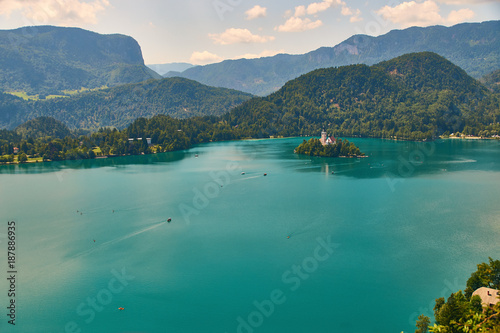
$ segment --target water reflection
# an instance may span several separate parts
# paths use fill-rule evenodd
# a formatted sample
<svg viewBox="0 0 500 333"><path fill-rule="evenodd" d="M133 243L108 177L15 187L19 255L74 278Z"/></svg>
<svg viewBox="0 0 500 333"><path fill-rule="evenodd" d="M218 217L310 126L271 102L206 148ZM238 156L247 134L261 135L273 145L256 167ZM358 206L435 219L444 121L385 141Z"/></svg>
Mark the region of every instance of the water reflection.
<svg viewBox="0 0 500 333"><path fill-rule="evenodd" d="M85 169L109 167L119 167L129 165L146 165L160 163L170 163L180 161L187 157L195 156L193 153L186 151L178 151L158 154L154 154L131 156L124 156L104 158L100 158L89 160L72 160L37 163L29 163L25 164L0 166L0 174L14 174L18 173L29 174L56 172L66 169Z"/></svg>
<svg viewBox="0 0 500 333"><path fill-rule="evenodd" d="M159 163L170 163L180 161L188 157L202 158L204 154L213 154L220 150L224 150L224 156L233 160L279 160L282 168L292 168L297 172L318 172L333 176L342 176L358 178L378 178L382 177L401 178L469 170L494 171L500 170L500 141L486 140L438 140L431 142L416 142L373 139L346 138L357 145L368 157L364 158L327 158L315 157L293 154L294 149L301 143L304 138L288 138L283 139L249 140L242 141L222 142L200 145L189 150L185 151L146 155L117 157L89 160L67 161L0 166L0 174L9 174L22 173L31 174L51 172L56 172L66 169L85 169L107 167L117 167L129 165L145 165Z"/></svg>

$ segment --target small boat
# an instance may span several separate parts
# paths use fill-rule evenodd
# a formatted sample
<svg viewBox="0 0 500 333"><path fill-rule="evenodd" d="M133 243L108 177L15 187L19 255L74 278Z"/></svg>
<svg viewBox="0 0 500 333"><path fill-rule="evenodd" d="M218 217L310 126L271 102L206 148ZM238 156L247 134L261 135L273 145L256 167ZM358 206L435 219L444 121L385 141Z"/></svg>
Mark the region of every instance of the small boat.
<svg viewBox="0 0 500 333"><path fill-rule="evenodd" d="M170 223L172 220L171 218L168 218L167 221L168 222Z"/></svg>
<svg viewBox="0 0 500 333"><path fill-rule="evenodd" d="M117 308L121 311L125 309L122 307Z"/></svg>
<svg viewBox="0 0 500 333"><path fill-rule="evenodd" d="M264 176L267 176L267 173L264 173Z"/></svg>
<svg viewBox="0 0 500 333"><path fill-rule="evenodd" d="M245 175L245 172L241 172L241 175Z"/></svg>

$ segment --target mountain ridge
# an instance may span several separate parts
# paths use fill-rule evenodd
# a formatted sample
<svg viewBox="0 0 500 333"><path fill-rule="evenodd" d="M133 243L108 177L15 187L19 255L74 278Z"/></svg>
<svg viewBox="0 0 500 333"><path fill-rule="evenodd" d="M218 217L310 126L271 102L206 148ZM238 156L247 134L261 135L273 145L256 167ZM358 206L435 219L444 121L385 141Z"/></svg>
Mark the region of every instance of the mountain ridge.
<svg viewBox="0 0 500 333"><path fill-rule="evenodd" d="M385 62L370 66L363 64L317 69L288 82L278 91L265 97L255 98L242 104L223 117L232 126L236 126L243 137L296 136L308 136L325 129L332 135L394 138L417 140L431 139L444 133L464 132L475 135L484 130L500 130L500 98L498 94L493 94L482 84L468 75L465 71L438 54L430 52L423 52L404 55Z"/></svg>
<svg viewBox="0 0 500 333"><path fill-rule="evenodd" d="M51 26L36 26L7 30L0 30L0 91L24 91L30 94L59 94L65 90L79 90L83 87L88 89L138 82L153 78L161 77L145 66L140 46L136 40L129 36L118 34L103 35L79 28L71 28Z"/></svg>
<svg viewBox="0 0 500 333"><path fill-rule="evenodd" d="M186 118L194 116L220 115L251 98L250 94L223 88L210 87L185 78L167 78L159 80L151 80L119 86L111 88L77 94L68 98L58 98L49 100L25 101L17 97L6 94L0 94L0 127L12 129L28 120L42 116L48 116L64 122L69 128L92 129L108 126L123 128L137 118L142 117L149 117L159 114L169 115L178 118Z"/></svg>
<svg viewBox="0 0 500 333"><path fill-rule="evenodd" d="M332 47L322 47L316 50L300 55L281 54L271 57L251 59L226 60L220 63L194 67L173 75L184 77L209 85L229 88L264 96L277 90L290 80L315 69L341 66L360 63L371 65L385 60L389 60L404 54L427 51L438 53L465 70L474 77L478 78L500 68L500 21L489 21L480 23L463 23L451 27L435 26L422 28L418 27L412 27L401 30L393 30L383 35L375 37L364 35L355 35Z"/></svg>

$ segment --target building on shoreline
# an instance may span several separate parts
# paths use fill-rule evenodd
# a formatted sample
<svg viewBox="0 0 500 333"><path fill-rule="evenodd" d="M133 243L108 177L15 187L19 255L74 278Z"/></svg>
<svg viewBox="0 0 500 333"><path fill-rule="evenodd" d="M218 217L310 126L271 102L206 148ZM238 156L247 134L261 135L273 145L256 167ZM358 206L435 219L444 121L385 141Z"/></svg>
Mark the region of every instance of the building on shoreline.
<svg viewBox="0 0 500 333"><path fill-rule="evenodd" d="M500 302L499 298L500 294L499 290L494 289L485 287L481 287L473 292L472 296L478 296L481 298L483 306L487 307L492 306L499 302Z"/></svg>

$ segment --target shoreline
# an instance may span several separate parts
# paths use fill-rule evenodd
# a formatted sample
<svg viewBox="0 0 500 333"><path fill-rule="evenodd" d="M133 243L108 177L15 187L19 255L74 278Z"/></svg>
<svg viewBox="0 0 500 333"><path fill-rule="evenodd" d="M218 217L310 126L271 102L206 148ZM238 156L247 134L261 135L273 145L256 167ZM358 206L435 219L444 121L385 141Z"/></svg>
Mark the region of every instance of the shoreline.
<svg viewBox="0 0 500 333"><path fill-rule="evenodd" d="M499 140L500 138L490 137L482 137L472 136L454 137L444 137L440 136L441 139L450 139L457 140L461 139L470 140Z"/></svg>
<svg viewBox="0 0 500 333"><path fill-rule="evenodd" d="M308 138L314 138L314 136L293 136L289 137L280 137L258 138L245 138L237 140L229 140L209 142L203 144L208 144L216 142L241 141L255 141L274 140L279 139ZM451 137L446 137L440 136L435 139L470 140L500 140L500 138L496 137L481 137L473 136ZM5 166L12 165L33 164L49 162L56 162L51 160L45 161L37 159L20 163L18 162L14 162L0 163L0 167ZM347 137L345 138L360 139L377 139L381 140L402 141L425 142L427 140L419 141L402 139L394 138L386 138L364 137ZM116 155L110 154L112 155L97 156L92 159L87 159L90 160L105 159L110 158L126 156L141 156L139 155ZM368 154L363 156L338 156L338 158L369 158ZM190 149L194 148L197 145L193 145ZM157 154L157 152L153 152L152 154Z"/></svg>

